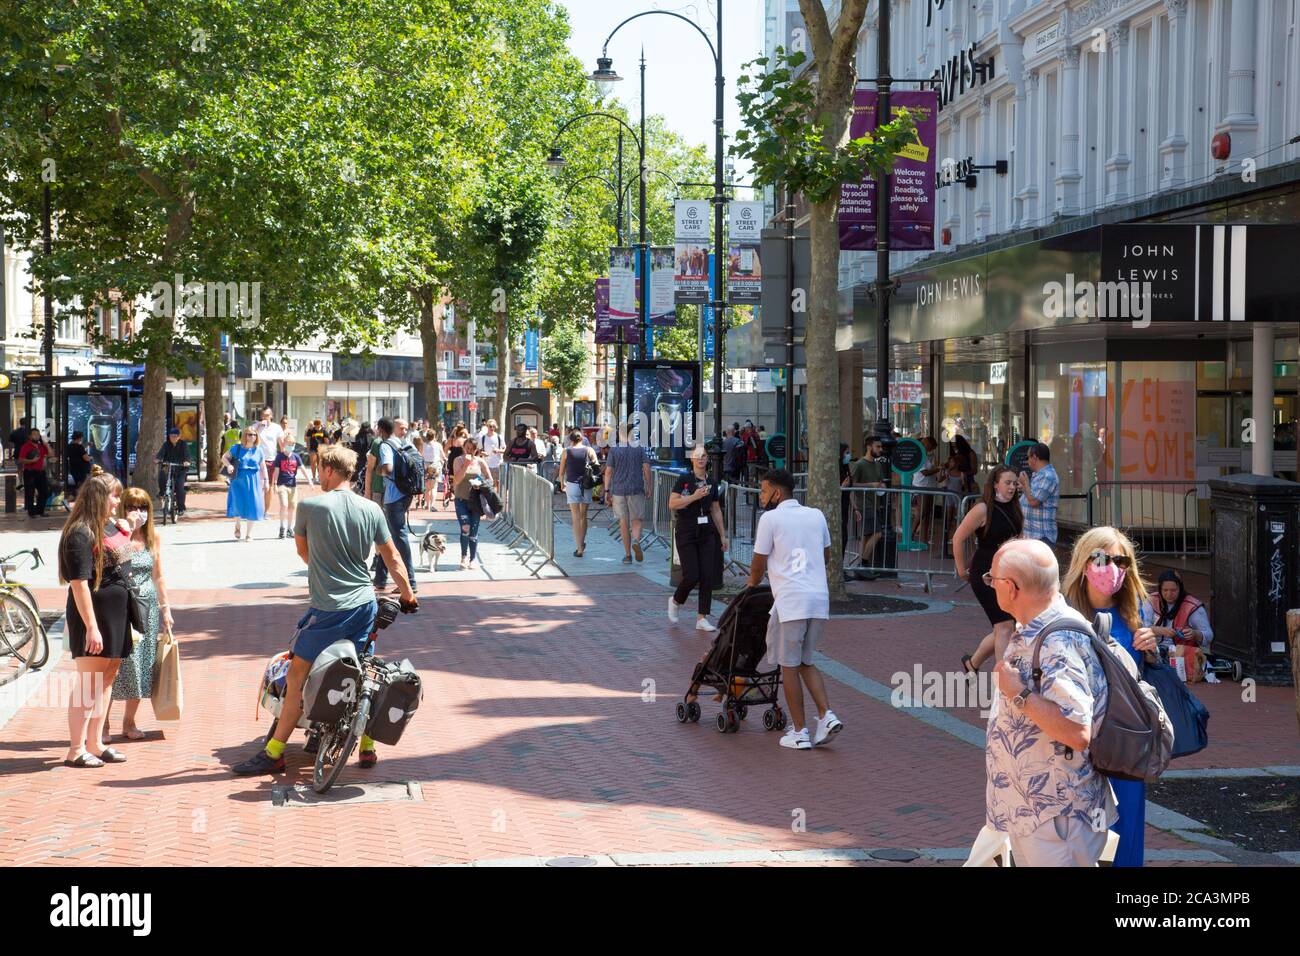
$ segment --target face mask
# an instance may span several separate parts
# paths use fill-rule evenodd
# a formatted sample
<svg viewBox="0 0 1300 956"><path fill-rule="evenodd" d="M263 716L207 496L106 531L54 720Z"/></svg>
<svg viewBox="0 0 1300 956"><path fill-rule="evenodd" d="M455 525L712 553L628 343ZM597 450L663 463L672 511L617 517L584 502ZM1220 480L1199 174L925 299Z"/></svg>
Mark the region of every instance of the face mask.
<svg viewBox="0 0 1300 956"><path fill-rule="evenodd" d="M759 501L764 511L771 511L778 507L780 503L778 496L774 494L769 496L766 502Z"/></svg>
<svg viewBox="0 0 1300 956"><path fill-rule="evenodd" d="M842 457L842 463L846 465L850 463L851 459L851 455L849 453L845 453Z"/></svg>
<svg viewBox="0 0 1300 956"><path fill-rule="evenodd" d="M1009 503L1014 497L1014 492L1011 493L1004 496L1000 491L995 491L995 499L1001 503Z"/></svg>
<svg viewBox="0 0 1300 956"><path fill-rule="evenodd" d="M1100 567L1090 562L1085 571L1088 581L1099 592L1107 596L1115 594L1121 588L1126 576L1126 570L1112 563Z"/></svg>

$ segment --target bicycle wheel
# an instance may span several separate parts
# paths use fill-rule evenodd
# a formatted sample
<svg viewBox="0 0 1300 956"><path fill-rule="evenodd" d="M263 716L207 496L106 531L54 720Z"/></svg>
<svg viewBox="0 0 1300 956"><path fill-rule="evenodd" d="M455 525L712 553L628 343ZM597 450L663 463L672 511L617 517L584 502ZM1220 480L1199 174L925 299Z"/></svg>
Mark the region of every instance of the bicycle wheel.
<svg viewBox="0 0 1300 956"><path fill-rule="evenodd" d="M39 669L47 663L49 652L49 643L48 638L35 597L27 587L22 585L8 585L5 589L7 593L17 598L30 609L38 624L38 647L34 652L29 654L29 666L34 669Z"/></svg>
<svg viewBox="0 0 1300 956"><path fill-rule="evenodd" d="M352 720L348 722L341 721L320 740L314 769L313 790L319 794L324 794L333 786L358 742L369 716L370 700L363 698Z"/></svg>
<svg viewBox="0 0 1300 956"><path fill-rule="evenodd" d="M39 620L25 603L7 593L0 593L0 687L21 677L38 658L42 664L48 652Z"/></svg>

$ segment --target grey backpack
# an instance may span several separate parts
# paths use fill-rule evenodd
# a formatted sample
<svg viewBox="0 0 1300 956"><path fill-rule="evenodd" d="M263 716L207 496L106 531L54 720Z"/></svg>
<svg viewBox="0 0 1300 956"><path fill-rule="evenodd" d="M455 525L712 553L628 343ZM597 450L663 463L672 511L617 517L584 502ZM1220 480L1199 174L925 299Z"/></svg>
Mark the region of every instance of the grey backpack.
<svg viewBox="0 0 1300 956"><path fill-rule="evenodd" d="M1032 676L1035 691L1041 691L1040 653L1047 637L1054 632L1070 630L1087 634L1104 671L1107 682L1107 706L1104 718L1094 730L1089 747L1089 754L1095 768L1108 777L1154 782L1167 767L1172 757L1174 730L1156 690L1132 674L1120 656L1129 653L1110 636L1110 620L1108 615L1098 613L1091 628L1083 619L1061 616L1040 631L1033 655Z"/></svg>

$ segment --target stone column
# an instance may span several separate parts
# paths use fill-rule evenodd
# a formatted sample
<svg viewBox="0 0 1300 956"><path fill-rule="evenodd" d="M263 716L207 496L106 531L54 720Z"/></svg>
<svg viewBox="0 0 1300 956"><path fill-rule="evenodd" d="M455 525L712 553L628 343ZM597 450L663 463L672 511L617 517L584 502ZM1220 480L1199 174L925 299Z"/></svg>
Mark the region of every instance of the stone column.
<svg viewBox="0 0 1300 956"><path fill-rule="evenodd" d="M1186 22L1187 0L1164 0L1168 12L1169 48L1169 62L1164 76L1158 79L1164 84L1168 101L1168 128L1160 133L1165 136L1159 147L1161 171L1160 190L1175 188L1186 180L1187 125L1185 81L1189 75L1188 68L1190 33Z"/></svg>
<svg viewBox="0 0 1300 956"><path fill-rule="evenodd" d="M1107 105L1111 130L1110 143L1111 150L1105 164L1106 180L1106 201L1108 205L1122 202L1128 197L1128 172L1131 162L1128 152L1131 101L1135 92L1129 88L1130 67L1129 22L1123 21L1106 28L1106 51L1112 72L1111 97Z"/></svg>
<svg viewBox="0 0 1300 956"><path fill-rule="evenodd" d="M1018 229L1027 222L1025 206L1026 188L1028 184L1029 168L1028 164L1030 152L1026 89L1028 72L1022 68L1016 76L1014 101L1015 115L1015 150L1012 160L1013 194L1013 205L1011 229Z"/></svg>
<svg viewBox="0 0 1300 956"><path fill-rule="evenodd" d="M1216 132L1229 132L1232 140L1231 157L1237 161L1255 154L1258 131L1258 120L1255 113L1255 72L1257 0L1233 0L1230 15L1230 42L1227 94L1228 113L1216 128Z"/></svg>
<svg viewBox="0 0 1300 956"><path fill-rule="evenodd" d="M976 164L988 164L995 158L991 154L992 144L996 141L991 128L993 117L991 106L991 97L986 94L981 96L980 105L980 123L978 141L972 146ZM990 197L994 189L993 175L982 177L978 181L978 196L974 212L976 240L981 241L989 235L989 226L991 214L991 204ZM981 171L987 173L992 171Z"/></svg>
<svg viewBox="0 0 1300 956"><path fill-rule="evenodd" d="M1020 196L1022 200L1022 226L1037 224L1042 214L1039 209L1040 183L1042 176L1043 151L1040 145L1043 133L1041 95L1039 89L1039 75L1037 71L1028 71L1023 74L1025 109L1025 154L1023 162L1024 169Z"/></svg>
<svg viewBox="0 0 1300 956"><path fill-rule="evenodd" d="M1062 50L1062 78L1060 98L1061 143L1056 182L1059 213L1064 216L1080 214L1079 192L1079 183L1082 177L1079 167L1080 132L1079 71L1080 52L1078 47L1067 40Z"/></svg>

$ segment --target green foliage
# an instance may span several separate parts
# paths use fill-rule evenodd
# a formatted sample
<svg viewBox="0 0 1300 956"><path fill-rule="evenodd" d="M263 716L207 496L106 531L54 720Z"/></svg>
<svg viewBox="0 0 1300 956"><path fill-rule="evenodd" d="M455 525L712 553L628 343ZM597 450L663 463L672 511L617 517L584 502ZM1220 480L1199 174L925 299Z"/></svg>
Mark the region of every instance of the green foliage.
<svg viewBox="0 0 1300 956"><path fill-rule="evenodd" d="M541 360L546 376L563 395L573 395L586 379L589 370L590 353L580 328L570 323L564 323L556 326L552 333L541 342Z"/></svg>
<svg viewBox="0 0 1300 956"><path fill-rule="evenodd" d="M732 154L752 162L754 181L762 186L778 183L818 204L836 196L839 186L892 170L894 155L912 139L916 125L906 110L900 111L894 120L861 137L840 141L833 132L844 125L845 117L836 117L820 106L818 92L809 72L795 73L807 57L801 52L790 54L778 46L774 61L762 56L744 67L766 71L755 77L741 76L739 97L744 127L737 132Z"/></svg>

